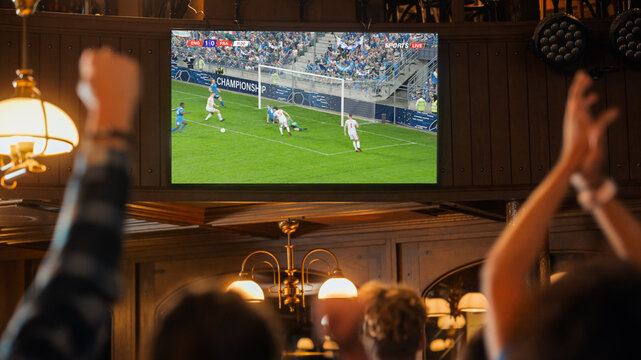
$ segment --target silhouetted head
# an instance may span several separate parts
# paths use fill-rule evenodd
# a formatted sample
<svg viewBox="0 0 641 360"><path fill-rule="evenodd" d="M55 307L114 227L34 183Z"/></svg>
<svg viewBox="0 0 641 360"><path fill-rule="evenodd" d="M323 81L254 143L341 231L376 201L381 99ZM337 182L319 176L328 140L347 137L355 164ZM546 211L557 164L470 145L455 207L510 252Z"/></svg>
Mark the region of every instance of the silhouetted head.
<svg viewBox="0 0 641 360"><path fill-rule="evenodd" d="M557 360L592 359L630 359L639 357L640 350L637 342L641 337L641 269L629 263L620 261L611 261L578 268L569 273L553 284L534 301L522 318L521 325L508 346L508 359L530 360L539 359Z"/></svg>
<svg viewBox="0 0 641 360"><path fill-rule="evenodd" d="M185 295L165 318L157 334L153 347L152 360L178 360L182 359L197 360L275 360L280 358L280 348L277 333L273 328L275 319L271 319L258 304L249 304L234 292L224 293L213 291L200 293L189 292Z"/></svg>

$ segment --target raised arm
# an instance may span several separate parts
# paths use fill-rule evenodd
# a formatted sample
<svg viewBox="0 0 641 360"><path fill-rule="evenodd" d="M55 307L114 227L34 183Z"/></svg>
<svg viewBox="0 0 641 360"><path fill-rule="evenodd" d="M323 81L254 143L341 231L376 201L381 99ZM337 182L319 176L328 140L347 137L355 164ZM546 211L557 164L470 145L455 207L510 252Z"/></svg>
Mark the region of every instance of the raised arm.
<svg viewBox="0 0 641 360"><path fill-rule="evenodd" d="M84 52L81 58L79 94L88 109L88 116L85 136L76 160L72 177L69 181L51 246L32 284L12 318L0 343L0 359L70 359L93 358L100 348L99 343L109 308L118 295L117 264L120 256L124 207L129 185L127 172L129 137L131 133L131 113L138 96L138 66L132 61L106 50Z"/></svg>
<svg viewBox="0 0 641 360"><path fill-rule="evenodd" d="M638 221L620 201L613 199L605 204L594 209L593 215L606 235L618 256L621 258L634 262L637 266L641 266L641 227Z"/></svg>
<svg viewBox="0 0 641 360"><path fill-rule="evenodd" d="M603 171L604 156L605 154L604 133L601 137L590 139L590 147L587 154L573 183L579 194L579 201L587 211L591 211L593 216L603 231L619 257L633 262L641 267L641 226L639 222L621 202L615 198L616 187L612 181L607 178Z"/></svg>
<svg viewBox="0 0 641 360"><path fill-rule="evenodd" d="M486 338L487 348L491 358L497 358L504 347L510 340L510 336L518 321L520 312L525 311L524 306L528 300L530 292L525 282L539 250L541 249L550 223L568 189L571 174L579 167L589 146L589 138L604 131L608 123L612 121L616 115L616 111L607 111L594 120L590 113L590 108L597 100L596 94L587 92L592 82L585 72L580 72L576 75L569 92L564 121L563 147L559 161L543 181L530 196L518 213L515 219L507 226L488 254L482 273L482 288L488 298L489 306L487 315Z"/></svg>

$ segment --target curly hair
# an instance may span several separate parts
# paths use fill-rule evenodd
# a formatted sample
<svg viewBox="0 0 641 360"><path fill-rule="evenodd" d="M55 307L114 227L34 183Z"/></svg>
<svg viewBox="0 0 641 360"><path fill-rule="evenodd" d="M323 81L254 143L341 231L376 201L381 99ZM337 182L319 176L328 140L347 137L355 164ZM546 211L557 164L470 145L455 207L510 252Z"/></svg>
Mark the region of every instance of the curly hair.
<svg viewBox="0 0 641 360"><path fill-rule="evenodd" d="M424 303L418 294L412 289L402 286L386 286L377 282L371 282L364 285L360 290L360 295L365 303L365 312L363 324L363 335L365 339L369 339L373 342L374 352L378 359L399 359L404 358L413 359L421 344L424 334L426 319L426 311Z"/></svg>

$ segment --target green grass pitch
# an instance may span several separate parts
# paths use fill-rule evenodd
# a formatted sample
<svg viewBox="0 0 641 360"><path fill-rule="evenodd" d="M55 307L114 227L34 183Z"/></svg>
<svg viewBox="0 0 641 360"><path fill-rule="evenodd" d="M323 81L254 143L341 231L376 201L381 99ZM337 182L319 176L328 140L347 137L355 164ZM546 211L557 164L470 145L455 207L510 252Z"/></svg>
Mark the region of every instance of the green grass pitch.
<svg viewBox="0 0 641 360"><path fill-rule="evenodd" d="M277 125L266 123L266 109L257 109L257 97L224 91L219 92L227 108L218 107L226 121L220 122L215 114L205 122L206 114L205 105L209 92L206 87L172 80L172 108L178 107L180 102L185 102L185 112L192 112L184 116L188 124L183 132L172 132L172 184L255 184L288 183L308 184L317 183L333 184L346 183L436 183L437 140L435 135L404 127L358 120L360 126L358 130L362 152L355 152L349 137L344 136L338 115L263 99L263 107L270 103L286 110L300 126L309 130L299 132L292 129L293 136L281 136ZM173 112L171 128L175 127L175 114ZM221 127L227 129L225 133L220 132Z"/></svg>

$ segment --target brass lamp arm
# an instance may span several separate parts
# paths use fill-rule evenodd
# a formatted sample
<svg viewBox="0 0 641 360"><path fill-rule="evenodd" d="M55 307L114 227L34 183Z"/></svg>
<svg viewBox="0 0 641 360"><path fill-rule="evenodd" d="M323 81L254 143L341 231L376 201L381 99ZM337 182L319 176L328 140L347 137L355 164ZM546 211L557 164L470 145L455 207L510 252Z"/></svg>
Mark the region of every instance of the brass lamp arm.
<svg viewBox="0 0 641 360"><path fill-rule="evenodd" d="M277 269L278 285L278 296L279 300L278 303L281 310L281 292L282 288L281 288L280 265L278 259L270 252L262 250L258 250L253 252L246 256L242 263L240 275L241 277L247 275L245 271L245 266L249 258L255 255L260 254L264 254L268 255L275 261Z"/></svg>
<svg viewBox="0 0 641 360"><path fill-rule="evenodd" d="M314 258L316 259L312 259L308 264L305 276L306 276L306 281L304 277L303 280L303 284L308 283L309 285L309 270L312 264L317 261L320 261L326 264L328 269L328 276L331 276L331 268L330 264L326 260L319 258Z"/></svg>
<svg viewBox="0 0 641 360"><path fill-rule="evenodd" d="M305 272L305 264L308 257L312 254L318 252L323 252L329 254L333 259L336 265L337 270L339 267L338 261L336 256L329 250L322 248L317 248L311 250L304 256L301 267L301 272L304 276ZM303 283L301 287L302 293L301 291L302 303L303 308L305 308L305 298L304 289L305 283L303 280Z"/></svg>
<svg viewBox="0 0 641 360"><path fill-rule="evenodd" d="M252 280L254 280L254 270L257 264L266 264L270 266L272 270L273 276L273 284L276 285L277 285L276 280L276 271L274 265L270 262L266 260L263 260L263 261L256 263L253 266L252 264L251 275Z"/></svg>

